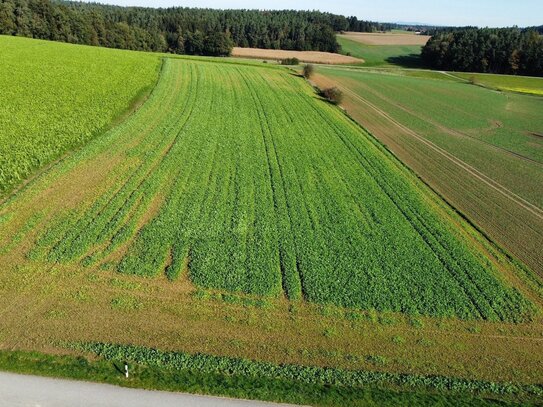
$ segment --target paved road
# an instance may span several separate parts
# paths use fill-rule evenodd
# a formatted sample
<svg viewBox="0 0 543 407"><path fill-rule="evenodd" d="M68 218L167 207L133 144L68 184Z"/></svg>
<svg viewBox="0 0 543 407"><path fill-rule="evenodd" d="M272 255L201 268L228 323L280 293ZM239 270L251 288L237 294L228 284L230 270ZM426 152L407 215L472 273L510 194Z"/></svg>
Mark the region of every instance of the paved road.
<svg viewBox="0 0 543 407"><path fill-rule="evenodd" d="M23 375L0 372L0 407L7 407L160 407L262 407L271 407L288 406L285 404L280 404L213 397L125 388L111 385Z"/></svg>

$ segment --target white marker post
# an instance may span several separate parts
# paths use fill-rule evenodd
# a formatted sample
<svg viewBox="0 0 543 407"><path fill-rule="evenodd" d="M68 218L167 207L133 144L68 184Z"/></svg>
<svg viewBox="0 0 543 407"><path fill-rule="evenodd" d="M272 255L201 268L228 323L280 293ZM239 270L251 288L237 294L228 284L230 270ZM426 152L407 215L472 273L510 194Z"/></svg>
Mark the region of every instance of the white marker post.
<svg viewBox="0 0 543 407"><path fill-rule="evenodd" d="M124 369L125 367L125 377L128 378L129 376L128 365L125 361Z"/></svg>

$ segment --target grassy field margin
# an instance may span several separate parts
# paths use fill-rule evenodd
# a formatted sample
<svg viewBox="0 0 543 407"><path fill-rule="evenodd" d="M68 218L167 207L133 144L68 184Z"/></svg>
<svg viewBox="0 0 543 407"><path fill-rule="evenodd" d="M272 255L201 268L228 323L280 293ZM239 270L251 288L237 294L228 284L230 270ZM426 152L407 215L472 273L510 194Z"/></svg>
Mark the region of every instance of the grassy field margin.
<svg viewBox="0 0 543 407"><path fill-rule="evenodd" d="M340 378L351 373L346 371L289 365L280 366L240 359L159 351L152 349L132 346L97 344L79 345L79 347L93 348L95 356L52 355L43 353L19 351L0 351L0 370L19 373L106 383L125 387L193 393L320 406L363 406L376 405L383 406L436 405L467 406L514 405L518 403L525 405L536 405L543 389L539 386L521 386L467 381L445 378L420 376L421 385L402 386L392 383L361 383L357 386L333 383L315 378L324 373L326 376ZM422 382L436 381L449 382L451 392L447 394ZM122 369L124 361L129 361L131 376L125 380ZM354 372L354 374L368 377L384 375L372 372ZM257 374L263 368L274 373L275 378ZM253 370L255 374L241 374L240 366ZM489 390L485 393L475 390L482 386ZM419 376L402 375L406 380ZM286 377L282 372L289 372L294 376ZM137 358L145 357L145 362Z"/></svg>

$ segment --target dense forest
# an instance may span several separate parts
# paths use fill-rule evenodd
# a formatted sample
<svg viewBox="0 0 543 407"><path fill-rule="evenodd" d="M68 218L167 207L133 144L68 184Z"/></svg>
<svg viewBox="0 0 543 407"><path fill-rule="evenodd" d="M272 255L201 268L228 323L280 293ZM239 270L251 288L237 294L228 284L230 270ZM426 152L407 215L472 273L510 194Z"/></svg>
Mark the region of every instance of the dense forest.
<svg viewBox="0 0 543 407"><path fill-rule="evenodd" d="M296 11L220 10L185 8L156 9L152 8L110 6L93 3L69 2L45 0L0 0L0 34L15 35L66 42L126 49L200 55L228 55L233 46L296 50L313 50L333 52L340 51L334 32L343 30L364 31L374 31L384 29L383 25L328 13Z"/></svg>
<svg viewBox="0 0 543 407"><path fill-rule="evenodd" d="M543 76L543 37L536 29L504 28L499 29L466 27L461 29L447 30L441 30L433 36L422 49L422 59L428 66L439 69L458 71L465 71L524 75Z"/></svg>

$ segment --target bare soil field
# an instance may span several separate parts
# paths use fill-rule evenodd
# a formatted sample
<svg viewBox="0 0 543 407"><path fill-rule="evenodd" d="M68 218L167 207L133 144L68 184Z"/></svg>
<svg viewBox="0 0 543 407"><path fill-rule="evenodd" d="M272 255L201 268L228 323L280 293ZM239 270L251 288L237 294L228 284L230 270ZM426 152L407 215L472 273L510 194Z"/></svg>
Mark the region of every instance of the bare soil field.
<svg viewBox="0 0 543 407"><path fill-rule="evenodd" d="M428 41L430 37L425 35L408 34L386 33L369 33L347 32L340 36L367 45L425 45Z"/></svg>
<svg viewBox="0 0 543 407"><path fill-rule="evenodd" d="M232 52L232 56L236 57L278 60L292 58L296 58L303 62L310 63L333 64L356 64L365 62L361 59L339 54L325 52L311 51L297 51L279 50L235 47Z"/></svg>

